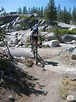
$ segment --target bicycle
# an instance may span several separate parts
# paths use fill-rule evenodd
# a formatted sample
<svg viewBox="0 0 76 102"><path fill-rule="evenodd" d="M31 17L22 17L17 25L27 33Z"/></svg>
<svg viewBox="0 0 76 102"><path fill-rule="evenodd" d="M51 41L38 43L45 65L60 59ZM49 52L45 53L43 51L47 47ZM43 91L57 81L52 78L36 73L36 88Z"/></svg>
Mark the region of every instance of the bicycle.
<svg viewBox="0 0 76 102"><path fill-rule="evenodd" d="M38 63L38 62L42 64L42 68L43 67L45 66L45 62L38 53L38 48L40 44L38 44L35 40L32 45L32 50L34 57L36 61L36 66Z"/></svg>
<svg viewBox="0 0 76 102"><path fill-rule="evenodd" d="M36 41L34 41L32 45L32 51L35 59L37 60L37 57L38 49L38 45ZM37 63L37 62L36 60L36 65Z"/></svg>

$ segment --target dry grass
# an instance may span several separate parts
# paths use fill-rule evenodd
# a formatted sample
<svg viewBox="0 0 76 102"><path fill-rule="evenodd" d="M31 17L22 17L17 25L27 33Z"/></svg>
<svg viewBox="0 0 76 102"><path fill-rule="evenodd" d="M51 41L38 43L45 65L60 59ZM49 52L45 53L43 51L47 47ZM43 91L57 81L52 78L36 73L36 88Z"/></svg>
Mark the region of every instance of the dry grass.
<svg viewBox="0 0 76 102"><path fill-rule="evenodd" d="M62 82L62 86L60 86L60 94L62 98L62 99L66 99L66 98L69 93L69 90L70 92L72 88L75 92L76 90L76 81L73 80L68 77L64 77L66 78L63 78Z"/></svg>

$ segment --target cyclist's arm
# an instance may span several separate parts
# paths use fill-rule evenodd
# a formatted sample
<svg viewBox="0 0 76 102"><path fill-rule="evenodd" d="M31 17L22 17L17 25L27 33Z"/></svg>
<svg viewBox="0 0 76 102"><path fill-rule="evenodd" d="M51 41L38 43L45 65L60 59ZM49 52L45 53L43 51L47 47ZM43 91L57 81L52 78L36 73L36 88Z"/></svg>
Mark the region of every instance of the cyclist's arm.
<svg viewBox="0 0 76 102"><path fill-rule="evenodd" d="M40 32L38 32L39 37L40 41L41 45L42 43L42 37Z"/></svg>
<svg viewBox="0 0 76 102"><path fill-rule="evenodd" d="M30 33L30 37L29 38L31 43L32 37L32 30Z"/></svg>

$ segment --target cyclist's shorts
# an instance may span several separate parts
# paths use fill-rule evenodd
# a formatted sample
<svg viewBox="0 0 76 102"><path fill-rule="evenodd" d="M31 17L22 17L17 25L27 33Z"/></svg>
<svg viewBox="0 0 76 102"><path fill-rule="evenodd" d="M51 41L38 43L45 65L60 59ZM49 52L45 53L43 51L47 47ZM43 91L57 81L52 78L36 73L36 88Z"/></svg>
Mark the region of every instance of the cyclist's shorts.
<svg viewBox="0 0 76 102"><path fill-rule="evenodd" d="M38 41L38 36L33 36L32 34L32 40L34 40Z"/></svg>

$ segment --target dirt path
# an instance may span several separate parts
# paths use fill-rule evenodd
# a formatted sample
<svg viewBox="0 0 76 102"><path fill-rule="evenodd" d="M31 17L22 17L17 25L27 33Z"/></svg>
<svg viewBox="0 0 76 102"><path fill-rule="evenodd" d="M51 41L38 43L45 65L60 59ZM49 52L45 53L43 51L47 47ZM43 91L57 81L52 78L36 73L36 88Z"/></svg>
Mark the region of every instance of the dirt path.
<svg viewBox="0 0 76 102"><path fill-rule="evenodd" d="M38 80L32 80L32 84L33 83L35 87L34 86L35 91L31 93L30 92L30 96L23 95L23 97L21 97L21 99L16 102L25 102L26 99L26 102L51 102L49 101L56 102L61 102L61 100L60 100L58 92L59 92L59 86L61 82L61 75L55 72L51 71L48 70L44 71L40 68L36 66L32 67L30 70L29 68L28 74L32 76Z"/></svg>
<svg viewBox="0 0 76 102"><path fill-rule="evenodd" d="M21 68L24 70L28 73L28 75L32 76L34 79L33 78L30 82L34 84L34 86L31 86L35 89L34 90L30 89L33 91L30 91L30 95L29 96L25 94L23 94L21 98L15 102L26 102L24 101L29 102L64 102L61 98L59 90L62 80L63 75L68 73L71 72L71 73L76 71L75 67L76 65L76 64L75 60L72 60L70 55L72 54L70 53L64 52L65 48L59 47L55 48L51 48L43 49L39 49L39 56L40 54L42 58L46 60L44 61L47 61L47 65L45 67L46 70L44 72L41 67L34 65L32 66L34 67L28 68L24 66ZM26 89L25 91L27 91Z"/></svg>

